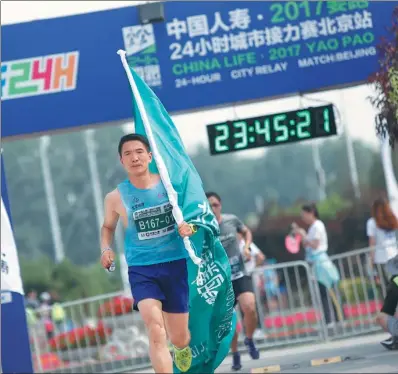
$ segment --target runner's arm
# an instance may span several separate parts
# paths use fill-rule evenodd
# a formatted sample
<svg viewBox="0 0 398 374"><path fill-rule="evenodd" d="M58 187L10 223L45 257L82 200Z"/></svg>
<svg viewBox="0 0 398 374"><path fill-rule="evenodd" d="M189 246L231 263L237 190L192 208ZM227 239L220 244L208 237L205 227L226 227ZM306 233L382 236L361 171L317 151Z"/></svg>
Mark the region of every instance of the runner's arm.
<svg viewBox="0 0 398 374"><path fill-rule="evenodd" d="M291 226L292 228L293 233L300 235L303 239L305 238L307 234L305 230L299 226L298 225L297 223L293 222Z"/></svg>
<svg viewBox="0 0 398 374"><path fill-rule="evenodd" d="M238 227L238 231L242 236L244 238L245 244L243 252L244 255L247 260L250 260L251 256L250 246L252 243L252 234L250 230L244 225L242 223L242 225Z"/></svg>
<svg viewBox="0 0 398 374"><path fill-rule="evenodd" d="M101 230L101 250L103 250L111 247L113 240L115 231L119 217L119 214L115 210L115 196L112 191L111 193L107 194L104 201L104 221Z"/></svg>
<svg viewBox="0 0 398 374"><path fill-rule="evenodd" d="M106 196L104 202L104 220L103 224L101 228L101 263L104 268L108 269L114 261L115 256L114 251L110 249L113 242L114 234L117 224L119 218L119 214L115 210L115 196L112 192Z"/></svg>
<svg viewBox="0 0 398 374"><path fill-rule="evenodd" d="M252 235L251 230L244 225L241 226L243 227L240 227L239 233L242 234L243 237L245 242L245 248L249 249L252 242Z"/></svg>

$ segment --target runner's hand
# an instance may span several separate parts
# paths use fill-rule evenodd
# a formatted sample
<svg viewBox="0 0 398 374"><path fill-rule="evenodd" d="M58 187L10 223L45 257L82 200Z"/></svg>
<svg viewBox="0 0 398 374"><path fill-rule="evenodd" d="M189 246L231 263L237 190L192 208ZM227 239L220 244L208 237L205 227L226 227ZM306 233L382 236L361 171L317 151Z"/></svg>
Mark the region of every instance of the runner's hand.
<svg viewBox="0 0 398 374"><path fill-rule="evenodd" d="M194 232L193 232L192 228L188 223L184 222L178 226L178 230L179 234L182 238L187 237L188 237L192 236Z"/></svg>
<svg viewBox="0 0 398 374"><path fill-rule="evenodd" d="M109 249L105 251L104 251L101 256L101 265L102 265L104 269L109 269L109 268L114 261L115 257L115 254L113 250Z"/></svg>
<svg viewBox="0 0 398 374"><path fill-rule="evenodd" d="M251 252L249 247L245 247L244 250L244 255L247 261L248 259L248 261L251 260Z"/></svg>

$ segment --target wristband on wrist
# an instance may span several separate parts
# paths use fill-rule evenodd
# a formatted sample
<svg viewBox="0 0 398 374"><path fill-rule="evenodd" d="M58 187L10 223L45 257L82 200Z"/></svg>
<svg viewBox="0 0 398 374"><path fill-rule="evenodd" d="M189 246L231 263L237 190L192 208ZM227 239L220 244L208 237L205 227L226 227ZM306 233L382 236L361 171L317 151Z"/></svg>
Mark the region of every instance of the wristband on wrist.
<svg viewBox="0 0 398 374"><path fill-rule="evenodd" d="M109 247L104 249L101 251L101 257L106 251L111 250L113 250Z"/></svg>

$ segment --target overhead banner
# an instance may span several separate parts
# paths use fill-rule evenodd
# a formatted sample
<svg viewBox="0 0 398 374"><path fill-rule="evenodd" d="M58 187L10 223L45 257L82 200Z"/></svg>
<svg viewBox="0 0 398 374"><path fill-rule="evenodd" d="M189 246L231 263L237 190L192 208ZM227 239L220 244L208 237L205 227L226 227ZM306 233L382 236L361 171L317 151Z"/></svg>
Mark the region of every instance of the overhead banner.
<svg viewBox="0 0 398 374"><path fill-rule="evenodd" d="M390 24L395 1L292 1L269 2L165 2L165 22L140 25L137 6L13 25L2 26L2 102L3 137L38 132L125 119L130 117L129 89L114 50L126 49L128 62L155 92L169 112L193 110L225 104L330 88L362 82L377 68L376 46Z"/></svg>

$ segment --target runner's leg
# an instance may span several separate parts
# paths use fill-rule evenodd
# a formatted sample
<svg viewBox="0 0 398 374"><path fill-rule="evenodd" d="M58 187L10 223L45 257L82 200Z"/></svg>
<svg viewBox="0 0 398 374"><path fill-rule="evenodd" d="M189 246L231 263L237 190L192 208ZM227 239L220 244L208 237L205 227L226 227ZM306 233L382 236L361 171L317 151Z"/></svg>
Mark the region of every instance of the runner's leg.
<svg viewBox="0 0 398 374"><path fill-rule="evenodd" d="M192 361L192 352L189 346L191 337L189 330L189 297L188 274L186 260L183 259L162 264L160 272L158 273L160 285L162 290L165 295L165 299L163 303L163 315L168 336L173 346L174 354L174 359L176 366L180 371L185 372L191 367Z"/></svg>
<svg viewBox="0 0 398 374"><path fill-rule="evenodd" d="M155 373L173 373L173 368L172 359L167 346L167 341L166 332L162 310L162 303L158 300L150 299L146 299L139 302L138 305L139 310L146 327L148 333L149 343L149 354L152 365L154 369Z"/></svg>
<svg viewBox="0 0 398 374"><path fill-rule="evenodd" d="M385 331L389 331L393 335L398 336L398 331L395 330L395 327L392 332L389 328L394 327L395 314L398 303L398 275L387 285L387 291L383 306L377 318L377 321L380 325Z"/></svg>
<svg viewBox="0 0 398 374"><path fill-rule="evenodd" d="M163 312L166 330L169 337L171 343L178 349L182 349L188 346L190 342L190 333L188 327L189 313L171 313Z"/></svg>
<svg viewBox="0 0 398 374"><path fill-rule="evenodd" d="M387 331L392 335L391 339L384 340L381 343L385 348L390 349L398 349L398 320L395 315L398 304L398 276L395 276L390 282L387 287L386 295L383 306L376 320L379 325L386 331Z"/></svg>
<svg viewBox="0 0 398 374"><path fill-rule="evenodd" d="M167 339L162 310L162 303L165 299L165 296L158 284L157 276L161 265L159 264L144 266L133 266L129 267L129 279L134 300L143 319L147 332L149 340L149 353L152 365L156 373L171 373L173 369L172 359L167 344Z"/></svg>
<svg viewBox="0 0 398 374"><path fill-rule="evenodd" d="M245 333L246 337L244 342L249 351L250 356L254 359L259 359L259 352L255 346L253 339L253 335L257 327L258 320L256 306L256 301L254 292L253 288L252 277L246 276L236 280L240 282L240 292L238 296L237 296L240 308L242 309L244 317L243 318L243 322L245 329Z"/></svg>
<svg viewBox="0 0 398 374"><path fill-rule="evenodd" d="M247 338L252 339L254 333L257 327L258 321L255 293L254 293L252 277L248 276L244 276L244 277L237 280L240 281L240 291L237 297L239 305L243 314L243 319L245 330L245 334Z"/></svg>
<svg viewBox="0 0 398 374"><path fill-rule="evenodd" d="M258 321L256 309L256 304L255 297L254 293L250 292L245 292L238 296L238 301L241 308L243 312L243 321L245 329L245 334L247 338L252 339L255 329L256 331Z"/></svg>
<svg viewBox="0 0 398 374"><path fill-rule="evenodd" d="M238 329L235 329L235 333L233 339L231 343L231 349L232 353L237 353L238 351L238 338L239 334L237 330Z"/></svg>
<svg viewBox="0 0 398 374"><path fill-rule="evenodd" d="M236 327L235 327L235 331L233 339L231 343L231 351L233 355L233 359L232 370L237 371L241 369L242 367L241 362L240 355L238 351L238 338L239 334ZM235 308L238 303L238 296L241 292L239 279L232 281L232 284L235 296L235 301L234 306ZM241 321L242 325L242 331L243 329L243 317Z"/></svg>

